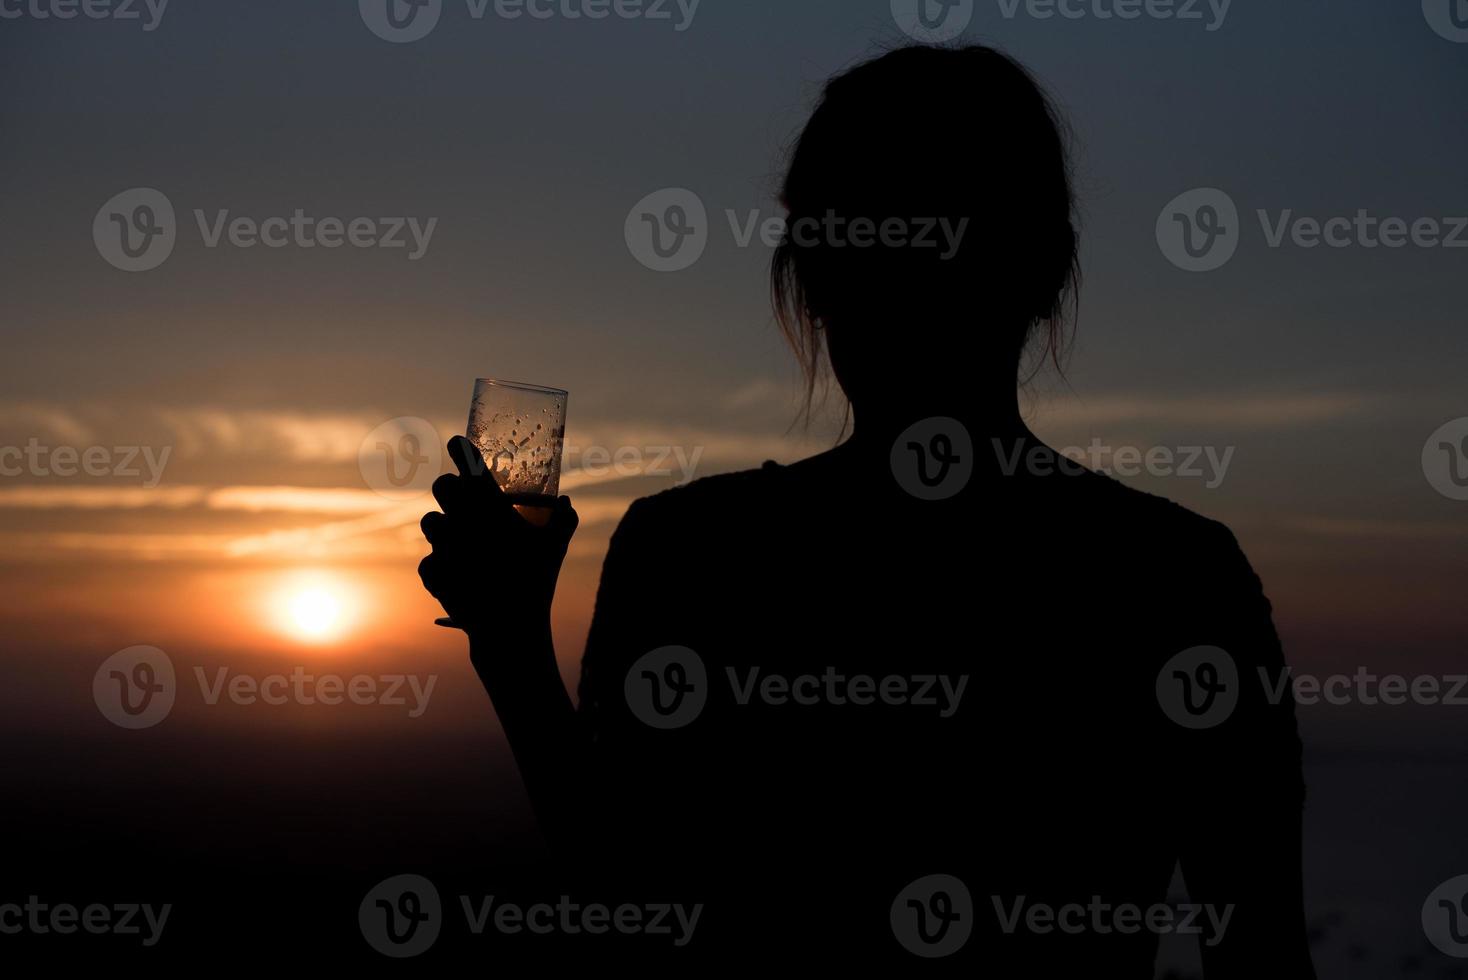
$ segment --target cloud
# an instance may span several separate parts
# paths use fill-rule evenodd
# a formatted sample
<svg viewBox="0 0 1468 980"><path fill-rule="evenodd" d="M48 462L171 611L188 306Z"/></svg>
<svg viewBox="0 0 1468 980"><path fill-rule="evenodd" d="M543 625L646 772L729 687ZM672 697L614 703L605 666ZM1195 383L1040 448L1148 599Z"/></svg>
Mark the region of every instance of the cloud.
<svg viewBox="0 0 1468 980"><path fill-rule="evenodd" d="M764 378L757 378L728 394L723 400L726 409L737 411L752 408L766 408L773 405L786 409L795 404L792 387Z"/></svg>
<svg viewBox="0 0 1468 980"><path fill-rule="evenodd" d="M252 513L282 512L287 513L342 513L367 514L382 510L388 503L383 497L365 488L310 488L283 486L230 486L209 491L205 499L205 505L214 510L234 510Z"/></svg>
<svg viewBox="0 0 1468 980"><path fill-rule="evenodd" d="M153 487L53 486L32 485L0 487L0 509L53 510L57 509L102 510L133 510L145 508L175 509L200 505L207 498L208 490L202 487Z"/></svg>
<svg viewBox="0 0 1468 980"><path fill-rule="evenodd" d="M122 487L30 484L22 486L0 487L0 509L58 510L71 509L92 511L115 510L206 508L211 510L253 513L369 513L383 509L389 502L366 488L330 488L231 486L216 488L197 486Z"/></svg>
<svg viewBox="0 0 1468 980"><path fill-rule="evenodd" d="M273 456L296 462L338 463L356 460L363 438L389 418L375 413L316 413L191 408L160 410L157 415L171 431L180 454L187 457L221 454L232 456Z"/></svg>
<svg viewBox="0 0 1468 980"><path fill-rule="evenodd" d="M235 538L224 550L228 557L254 557L264 555L326 557L340 557L339 548L343 543L381 532L409 528L414 532L399 539L420 553L426 551L426 545L417 534L417 526L426 510L437 509L419 500L394 504L380 513L354 519L301 528L278 530ZM588 527L619 520L631 502L631 498L592 498L576 506L581 526ZM395 553L403 551L400 545L390 549Z"/></svg>
<svg viewBox="0 0 1468 980"><path fill-rule="evenodd" d="M0 430L25 432L28 438L51 440L64 444L76 446L89 444L93 439L92 430L67 410L55 407L31 404L0 405Z"/></svg>
<svg viewBox="0 0 1468 980"><path fill-rule="evenodd" d="M90 557L147 560L249 559L268 558L334 560L400 557L424 553L426 547L416 527L424 513L437 507L430 495L406 501L389 501L367 490L276 487L180 488L146 490L84 487L0 488L0 508L44 509L73 508L86 511L197 507L251 513L283 513L352 514L349 518L301 527L281 528L255 533L146 533L81 531L0 533L4 559L11 562ZM632 501L632 496L602 496L587 497L576 505L583 529L618 521Z"/></svg>

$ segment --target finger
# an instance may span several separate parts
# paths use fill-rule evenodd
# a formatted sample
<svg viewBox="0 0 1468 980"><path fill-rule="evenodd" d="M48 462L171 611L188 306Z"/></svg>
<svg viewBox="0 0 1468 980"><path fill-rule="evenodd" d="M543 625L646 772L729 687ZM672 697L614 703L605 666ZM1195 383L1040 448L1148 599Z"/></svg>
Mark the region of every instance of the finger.
<svg viewBox="0 0 1468 980"><path fill-rule="evenodd" d="M450 523L448 517L443 513L435 511L424 514L420 522L420 528L428 543L436 547L445 542L449 529Z"/></svg>
<svg viewBox="0 0 1468 980"><path fill-rule="evenodd" d="M465 489L462 484L462 478L452 474L443 474L436 479L432 486L432 492L435 499L444 513L448 514L463 511L465 503Z"/></svg>
<svg viewBox="0 0 1468 980"><path fill-rule="evenodd" d="M420 579L426 590L436 598L440 597L437 589L438 579L438 562L435 555L429 555L421 560L418 566L418 572Z"/></svg>
<svg viewBox="0 0 1468 980"><path fill-rule="evenodd" d="M512 505L501 489L490 467L485 461L479 448L470 440L462 436L455 436L448 444L449 453L459 471L466 499L478 501L491 500L502 515L512 513Z"/></svg>
<svg viewBox="0 0 1468 980"><path fill-rule="evenodd" d="M478 447L468 438L461 436L455 436L448 442L448 451L461 476L467 479L489 478L489 482L495 482L491 471Z"/></svg>
<svg viewBox="0 0 1468 980"><path fill-rule="evenodd" d="M570 498L566 496L562 496L557 499L552 512L551 524L567 538L574 534L579 525L579 516L573 507Z"/></svg>

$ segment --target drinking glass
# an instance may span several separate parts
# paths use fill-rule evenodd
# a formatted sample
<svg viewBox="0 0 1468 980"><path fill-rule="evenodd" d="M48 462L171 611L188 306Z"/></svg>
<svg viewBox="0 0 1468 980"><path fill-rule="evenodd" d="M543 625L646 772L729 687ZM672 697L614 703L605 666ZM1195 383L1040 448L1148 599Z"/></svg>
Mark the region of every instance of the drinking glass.
<svg viewBox="0 0 1468 980"><path fill-rule="evenodd" d="M554 388L482 378L475 383L466 436L477 447L499 487L524 518L537 526L548 523L558 496L568 392ZM436 624L457 629L451 618L439 618Z"/></svg>

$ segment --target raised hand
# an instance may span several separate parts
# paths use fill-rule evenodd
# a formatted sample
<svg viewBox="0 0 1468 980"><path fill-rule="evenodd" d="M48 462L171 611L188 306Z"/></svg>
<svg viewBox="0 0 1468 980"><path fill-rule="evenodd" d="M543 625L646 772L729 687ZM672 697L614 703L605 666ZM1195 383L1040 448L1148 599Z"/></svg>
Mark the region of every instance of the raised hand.
<svg viewBox="0 0 1468 980"><path fill-rule="evenodd" d="M579 520L567 496L560 497L553 506L550 519L543 527L524 519L500 488L476 446L461 435L449 441L448 450L460 472L441 476L432 487L442 511L425 514L420 526L433 551L419 565L419 574L426 588L442 605L455 624L469 633L477 651L495 648L500 641L548 634L550 610L559 572Z"/></svg>

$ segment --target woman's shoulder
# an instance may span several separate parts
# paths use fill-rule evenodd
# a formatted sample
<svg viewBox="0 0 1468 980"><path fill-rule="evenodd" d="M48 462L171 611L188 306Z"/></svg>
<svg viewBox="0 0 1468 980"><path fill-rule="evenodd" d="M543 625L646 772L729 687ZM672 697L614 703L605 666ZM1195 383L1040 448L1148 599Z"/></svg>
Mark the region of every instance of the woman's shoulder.
<svg viewBox="0 0 1468 980"><path fill-rule="evenodd" d="M1065 524L1065 533L1084 535L1080 539L1108 552L1126 551L1162 569L1215 569L1222 574L1237 575L1250 568L1234 531L1222 521L1200 513L1169 498L1132 487L1107 474L1090 471L1077 478L1057 477L1049 485L1059 496L1045 502L1044 511Z"/></svg>
<svg viewBox="0 0 1468 980"><path fill-rule="evenodd" d="M771 497L786 478L789 468L768 460L761 467L702 477L634 500L628 511L628 518L644 522L659 519L685 518L690 515L722 512L725 507L741 504L747 506L753 502Z"/></svg>
<svg viewBox="0 0 1468 980"><path fill-rule="evenodd" d="M1105 474L1089 470L1077 475L1057 475L1048 480L1026 482L1019 499L977 490L977 507L1016 507L1025 512L1013 514L1018 525L1032 518L1094 540L1127 541L1144 548L1213 559L1240 553L1235 533L1225 524L1160 495L1138 489ZM745 519L764 521L789 512L792 503L842 485L839 475L829 472L840 463L826 453L788 465L768 461L759 467L703 477L632 501L620 528L640 534L680 533L714 523L736 528ZM857 489L848 485L845 494L855 498Z"/></svg>

